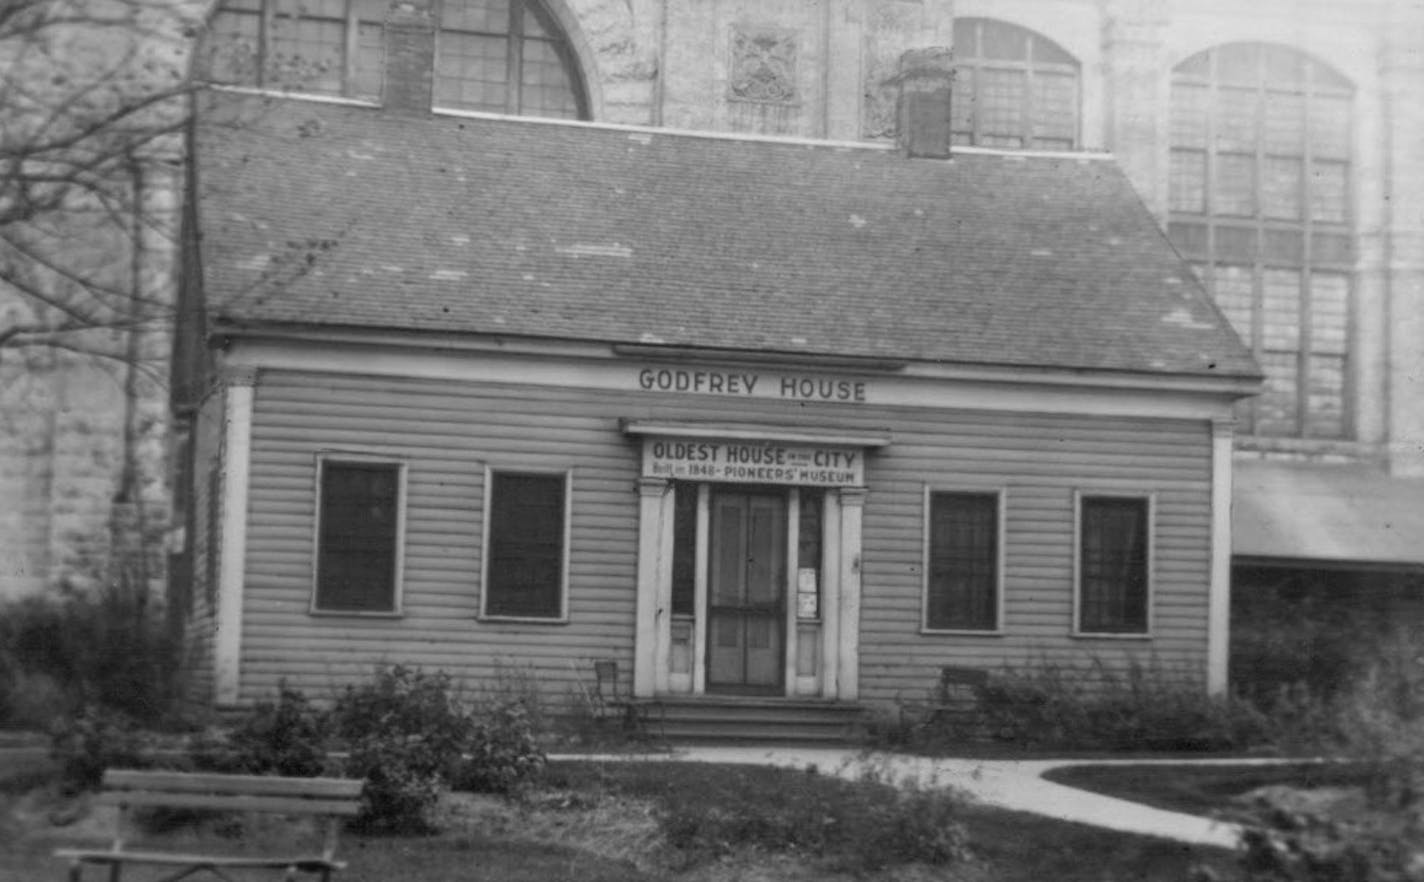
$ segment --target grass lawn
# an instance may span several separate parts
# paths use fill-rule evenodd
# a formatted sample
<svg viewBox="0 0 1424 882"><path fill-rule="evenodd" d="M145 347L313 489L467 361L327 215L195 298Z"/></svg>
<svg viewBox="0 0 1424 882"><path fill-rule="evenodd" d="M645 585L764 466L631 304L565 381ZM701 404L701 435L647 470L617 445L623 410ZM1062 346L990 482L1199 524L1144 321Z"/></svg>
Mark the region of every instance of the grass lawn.
<svg viewBox="0 0 1424 882"><path fill-rule="evenodd" d="M1143 880L1183 882L1198 863L1222 870L1233 865L1234 855L969 804L952 810L966 831L970 858L940 865L896 864L872 870L848 866L844 855L793 848L789 850L708 840L698 849L671 845L664 818L733 819L772 807L771 819L803 819L850 801L870 805L874 783L851 783L804 771L699 764L570 762L553 765L539 785L517 802L456 793L442 806L441 834L425 837L344 836L341 850L350 867L336 878L342 882L531 880L725 882L809 882L813 880L956 880L960 882L1132 882ZM65 867L48 856L52 847L100 841L103 817L92 816L58 828L45 820L54 810L74 807L30 794L8 796L10 804L0 824L0 882L64 878ZM245 828L221 820L154 834L158 845L176 849L270 850L302 832L284 824L263 827L257 819ZM769 838L766 829L750 829L743 832L751 842ZM126 874L124 878L142 882L157 875ZM99 879L102 874L92 868L85 877Z"/></svg>
<svg viewBox="0 0 1424 882"><path fill-rule="evenodd" d="M1201 815L1229 807L1231 798L1265 786L1279 784L1299 788L1340 787L1357 786L1364 783L1363 774L1358 768L1343 764L1324 763L1274 765L1177 765L1167 764L1074 766L1051 770L1043 776L1054 782L1106 795L1130 800L1163 809Z"/></svg>

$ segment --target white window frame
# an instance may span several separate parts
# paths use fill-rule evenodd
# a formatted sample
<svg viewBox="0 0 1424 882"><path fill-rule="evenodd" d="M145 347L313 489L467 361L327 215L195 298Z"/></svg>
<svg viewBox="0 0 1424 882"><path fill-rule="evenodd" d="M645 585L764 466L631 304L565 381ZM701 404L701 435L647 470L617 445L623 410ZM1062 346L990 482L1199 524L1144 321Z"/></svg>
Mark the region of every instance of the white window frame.
<svg viewBox="0 0 1424 882"><path fill-rule="evenodd" d="M1072 637L1099 640L1145 641L1154 639L1155 600L1156 528L1156 493L1149 491L1136 492L1117 490L1080 489L1074 490L1073 505L1073 521L1074 525L1072 542L1073 580L1073 605L1070 632ZM1138 632L1107 632L1087 631L1081 630L1082 592L1082 516L1085 499L1123 499L1146 502L1147 538L1145 567L1146 571L1145 630Z"/></svg>
<svg viewBox="0 0 1424 882"><path fill-rule="evenodd" d="M318 451L315 458L314 504L310 588L309 615L329 617L396 618L403 616L403 594L408 492L408 463L402 459L383 454L333 449ZM325 470L328 462L340 464L377 465L394 466L397 471L395 558L393 571L392 606L391 610L345 610L320 608L318 602L322 499L322 489Z"/></svg>
<svg viewBox="0 0 1424 882"><path fill-rule="evenodd" d="M986 488L982 487L940 486L925 484L923 489L922 508L921 602L920 633L925 635L980 636L996 637L1005 635L1005 615L1006 509L1007 489L1003 487ZM932 498L935 493L949 493L995 497L996 513L995 590L995 627L991 629L957 629L933 628L929 625L928 618L931 571L931 552Z"/></svg>
<svg viewBox="0 0 1424 882"><path fill-rule="evenodd" d="M574 468L527 468L516 465L486 466L484 472L482 515L480 594L478 620L486 622L561 625L569 622L569 579L571 552L573 485ZM487 609L490 561L490 545L493 477L498 474L513 474L551 477L560 475L564 480L564 494L559 595L559 613L557 617L532 616L514 616L489 613Z"/></svg>

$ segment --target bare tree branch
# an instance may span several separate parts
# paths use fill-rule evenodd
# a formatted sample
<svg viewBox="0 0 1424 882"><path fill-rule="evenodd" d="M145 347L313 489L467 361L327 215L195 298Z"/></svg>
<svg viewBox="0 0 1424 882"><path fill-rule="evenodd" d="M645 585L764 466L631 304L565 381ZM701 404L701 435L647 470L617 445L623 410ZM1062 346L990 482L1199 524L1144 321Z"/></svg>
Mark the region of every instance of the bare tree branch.
<svg viewBox="0 0 1424 882"><path fill-rule="evenodd" d="M157 216L151 190L171 186L191 86L186 75L187 45L196 29L187 0L0 0L0 106L5 108L5 125L0 128L0 349L52 345L59 350L111 356L108 347L79 341L83 331L135 333L162 327L173 311L167 295L132 257L171 244L175 219Z"/></svg>

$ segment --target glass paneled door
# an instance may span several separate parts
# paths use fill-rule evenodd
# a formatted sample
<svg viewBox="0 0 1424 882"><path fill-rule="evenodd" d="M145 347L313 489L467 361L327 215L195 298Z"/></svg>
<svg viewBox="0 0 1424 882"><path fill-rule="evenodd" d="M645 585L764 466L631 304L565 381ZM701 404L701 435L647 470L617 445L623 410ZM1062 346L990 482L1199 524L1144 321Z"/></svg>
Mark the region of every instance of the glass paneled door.
<svg viewBox="0 0 1424 882"><path fill-rule="evenodd" d="M784 689L785 665L784 651L787 537L787 497L784 491L741 491L714 489L710 501L710 534L708 612L707 684L708 691L781 694Z"/></svg>

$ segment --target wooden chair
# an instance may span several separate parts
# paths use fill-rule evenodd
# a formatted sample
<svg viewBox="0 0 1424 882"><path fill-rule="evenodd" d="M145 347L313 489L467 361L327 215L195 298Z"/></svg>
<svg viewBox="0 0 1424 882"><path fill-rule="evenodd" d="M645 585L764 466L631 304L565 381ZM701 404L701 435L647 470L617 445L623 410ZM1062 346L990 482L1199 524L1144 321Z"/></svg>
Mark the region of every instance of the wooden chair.
<svg viewBox="0 0 1424 882"><path fill-rule="evenodd" d="M640 699L633 697L630 685L621 679L617 660L604 659L594 661L594 681L590 697L596 719L616 718L620 720L626 732L640 736L648 736L650 724L656 719L661 730L661 705L654 700Z"/></svg>
<svg viewBox="0 0 1424 882"><path fill-rule="evenodd" d="M926 700L901 700L899 704L902 728L926 729L948 724L952 733L959 735L971 734L978 728L973 722L966 724L965 717L973 714L978 698L978 691L988 683L989 673L983 669L951 665L942 667L936 684Z"/></svg>
<svg viewBox="0 0 1424 882"><path fill-rule="evenodd" d="M110 770L105 773L97 804L118 806L119 812L114 839L109 849L59 849L54 856L70 861L69 882L80 882L85 864L107 866L109 882L119 882L123 868L131 864L175 868L159 882L172 882L203 871L230 881L225 870L266 869L284 872L283 879L291 882L301 873L319 876L323 882L346 865L335 857L343 820L359 813L363 781L347 779L205 774L152 771ZM307 815L325 818L322 850L281 856L231 856L177 853L158 850L132 850L127 847L131 809L153 807L289 815Z"/></svg>

